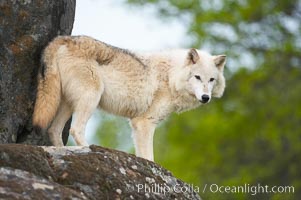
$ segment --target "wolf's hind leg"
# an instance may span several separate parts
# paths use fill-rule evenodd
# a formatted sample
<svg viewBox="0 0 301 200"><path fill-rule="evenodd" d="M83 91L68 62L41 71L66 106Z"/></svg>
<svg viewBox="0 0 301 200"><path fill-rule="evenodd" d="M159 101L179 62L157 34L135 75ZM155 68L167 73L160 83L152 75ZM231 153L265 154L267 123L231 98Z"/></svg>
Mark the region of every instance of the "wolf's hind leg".
<svg viewBox="0 0 301 200"><path fill-rule="evenodd" d="M85 96L82 98L80 100L77 104L74 109L70 131L70 133L73 137L78 146L88 146L88 144L85 139L85 129L86 125L94 110L96 109L100 99L101 94L97 95L96 91L94 94Z"/></svg>
<svg viewBox="0 0 301 200"><path fill-rule="evenodd" d="M72 125L71 123L70 133L73 137L78 146L88 146L88 143L86 142L84 132L85 134L85 129L87 122L92 114L92 113L95 108L89 108L91 107L79 110L76 110L73 114Z"/></svg>
<svg viewBox="0 0 301 200"><path fill-rule="evenodd" d="M49 132L48 133L50 140L54 146L65 146L63 145L62 136L62 132L65 125L68 120L71 116L72 112L70 106L63 100L62 99L59 108L55 117L50 127L47 132Z"/></svg>

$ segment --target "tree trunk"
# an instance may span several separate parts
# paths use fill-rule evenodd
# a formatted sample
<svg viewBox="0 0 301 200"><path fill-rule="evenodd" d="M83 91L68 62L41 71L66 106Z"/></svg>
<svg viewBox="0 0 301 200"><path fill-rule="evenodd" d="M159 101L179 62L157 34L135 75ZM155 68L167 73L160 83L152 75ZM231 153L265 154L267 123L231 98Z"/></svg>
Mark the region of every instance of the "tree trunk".
<svg viewBox="0 0 301 200"><path fill-rule="evenodd" d="M41 53L43 49L52 39L58 35L69 35L72 30L75 12L75 0L62 0L58 1L46 0L42 1L38 0L34 0L30 1L26 0L22 1L0 0L0 95L0 143L25 143L30 144L45 145L49 144L49 140L47 136L35 135L33 131L31 122L36 91L37 81L36 79L40 62ZM64 134L65 142L68 135L67 131L69 127L65 127Z"/></svg>

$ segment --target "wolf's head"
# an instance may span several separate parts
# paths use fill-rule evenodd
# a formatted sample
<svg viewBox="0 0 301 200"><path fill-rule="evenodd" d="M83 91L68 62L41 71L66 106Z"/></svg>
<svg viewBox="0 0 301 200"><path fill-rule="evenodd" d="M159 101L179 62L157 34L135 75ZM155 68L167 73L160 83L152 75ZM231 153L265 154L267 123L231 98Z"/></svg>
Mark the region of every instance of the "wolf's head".
<svg viewBox="0 0 301 200"><path fill-rule="evenodd" d="M184 62L184 66L181 66L176 75L177 79L175 86L177 91L187 92L194 98L200 102L204 104L209 102L212 97L221 97L224 91L225 85L225 79L223 73L224 66L226 62L226 55L221 55L213 56L205 52L194 49L189 49L191 50L186 51L186 57Z"/></svg>

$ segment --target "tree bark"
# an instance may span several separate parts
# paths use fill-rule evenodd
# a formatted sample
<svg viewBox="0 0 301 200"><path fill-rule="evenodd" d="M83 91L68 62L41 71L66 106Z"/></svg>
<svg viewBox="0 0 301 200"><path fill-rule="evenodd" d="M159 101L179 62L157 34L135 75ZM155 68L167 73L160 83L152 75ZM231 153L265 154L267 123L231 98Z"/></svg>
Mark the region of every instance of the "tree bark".
<svg viewBox="0 0 301 200"><path fill-rule="evenodd" d="M58 35L67 35L71 34L74 20L75 10L75 0L62 0L58 1L46 0L26 0L22 1L0 0L0 143L22 143L42 145L46 145L50 144L47 136L43 135L35 135L33 131L31 122L36 91L37 81L36 79L40 63L40 59L42 50L52 39ZM68 127L65 127L64 134L65 142L68 135Z"/></svg>

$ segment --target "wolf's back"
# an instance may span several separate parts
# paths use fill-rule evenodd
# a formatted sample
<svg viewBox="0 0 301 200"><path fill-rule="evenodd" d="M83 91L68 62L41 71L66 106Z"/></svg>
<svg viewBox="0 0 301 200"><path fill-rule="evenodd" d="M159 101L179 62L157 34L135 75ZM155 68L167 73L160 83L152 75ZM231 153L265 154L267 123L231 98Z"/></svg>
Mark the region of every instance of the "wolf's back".
<svg viewBox="0 0 301 200"><path fill-rule="evenodd" d="M56 113L60 103L61 93L61 83L59 71L57 64L57 51L60 45L57 39L53 40L44 50L41 62L42 64L40 72L38 76L38 84L36 100L34 109L33 118L33 127L40 129L47 129L47 128L53 119Z"/></svg>

